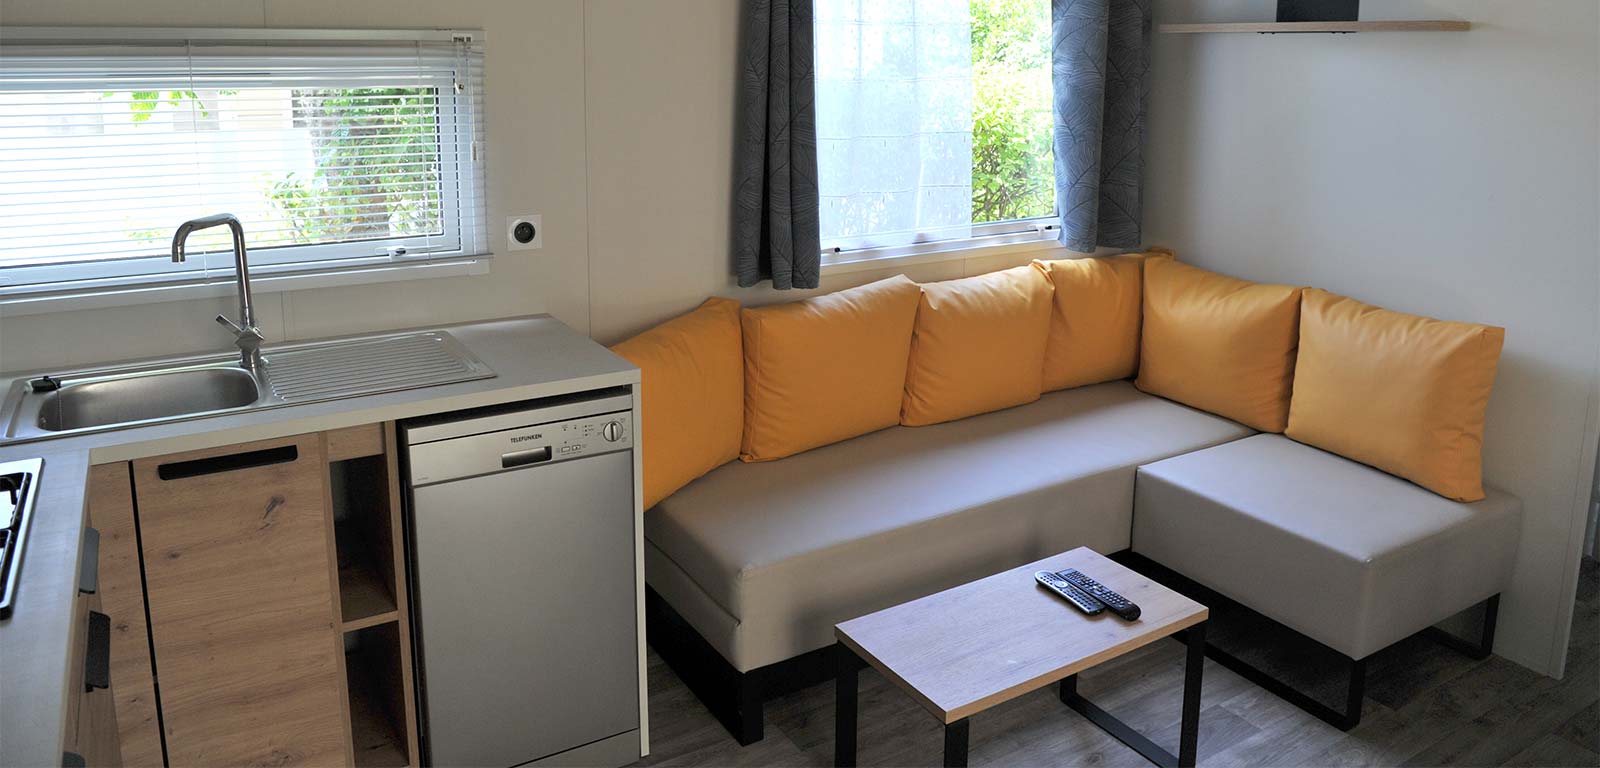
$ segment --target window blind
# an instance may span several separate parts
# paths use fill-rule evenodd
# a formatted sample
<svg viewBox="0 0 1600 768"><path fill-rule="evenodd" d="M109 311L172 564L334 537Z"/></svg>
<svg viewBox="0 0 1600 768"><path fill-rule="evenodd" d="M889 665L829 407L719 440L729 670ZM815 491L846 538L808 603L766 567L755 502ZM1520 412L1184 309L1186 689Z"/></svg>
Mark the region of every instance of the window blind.
<svg viewBox="0 0 1600 768"><path fill-rule="evenodd" d="M243 221L253 276L375 269L483 257L487 252L483 163L483 73L481 44L469 33L351 33L351 38L293 30L238 30L226 35L165 38L146 29L134 41L105 29L103 37L9 40L0 45L0 299L121 290L233 279L231 244L224 228L194 233L187 263L170 262L171 233L186 219L231 212Z"/></svg>

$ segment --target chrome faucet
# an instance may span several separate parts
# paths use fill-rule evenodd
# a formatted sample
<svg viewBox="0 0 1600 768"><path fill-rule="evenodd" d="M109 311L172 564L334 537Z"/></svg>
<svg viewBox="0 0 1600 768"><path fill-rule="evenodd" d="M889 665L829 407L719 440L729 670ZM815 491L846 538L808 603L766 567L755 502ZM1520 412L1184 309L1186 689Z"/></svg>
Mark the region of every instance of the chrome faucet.
<svg viewBox="0 0 1600 768"><path fill-rule="evenodd" d="M184 222L177 230L172 241L171 257L174 264L186 261L185 242L192 232L226 224L231 231L235 265L240 321L236 323L219 313L214 320L234 331L235 343L241 354L241 367L255 373L261 361L259 351L263 338L254 318L243 227L235 215L223 213Z"/></svg>

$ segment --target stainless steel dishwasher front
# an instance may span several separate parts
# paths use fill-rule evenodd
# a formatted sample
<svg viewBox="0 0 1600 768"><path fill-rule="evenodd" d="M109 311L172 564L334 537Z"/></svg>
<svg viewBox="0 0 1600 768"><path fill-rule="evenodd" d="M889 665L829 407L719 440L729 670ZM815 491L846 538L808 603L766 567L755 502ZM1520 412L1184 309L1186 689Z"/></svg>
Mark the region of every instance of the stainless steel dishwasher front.
<svg viewBox="0 0 1600 768"><path fill-rule="evenodd" d="M639 697L635 597L631 395L626 392L550 399L523 409L470 413L459 419L432 418L401 424L407 476L407 540L415 616L415 651L423 753L428 764L439 766L505 766L568 763L622 765L639 759Z"/></svg>

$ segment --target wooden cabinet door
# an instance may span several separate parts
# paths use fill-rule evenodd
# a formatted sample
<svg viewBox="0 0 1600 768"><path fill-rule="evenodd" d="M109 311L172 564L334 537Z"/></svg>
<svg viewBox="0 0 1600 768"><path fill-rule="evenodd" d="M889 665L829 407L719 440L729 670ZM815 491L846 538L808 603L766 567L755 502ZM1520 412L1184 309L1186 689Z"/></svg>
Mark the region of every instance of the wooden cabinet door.
<svg viewBox="0 0 1600 768"><path fill-rule="evenodd" d="M90 661L86 655L80 662L84 668L75 670L72 679L78 701L75 728L64 750L80 756L88 768L111 768L130 765L122 755L115 709L115 682L108 680L110 687L89 687L85 672ZM90 616L102 612L101 595L97 594L80 594L79 601L83 624L91 624ZM102 653L107 650L91 641L84 649L88 654Z"/></svg>
<svg viewBox="0 0 1600 768"><path fill-rule="evenodd" d="M135 461L133 467L157 680L169 765L335 765L347 762L348 728L335 591L330 512L326 500L327 472L320 435L305 435Z"/></svg>
<svg viewBox="0 0 1600 768"><path fill-rule="evenodd" d="M163 765L148 634L145 619L145 605L129 465L120 463L91 466L87 499L91 524L100 531L99 597L112 624L110 669L122 763L130 768L149 768Z"/></svg>

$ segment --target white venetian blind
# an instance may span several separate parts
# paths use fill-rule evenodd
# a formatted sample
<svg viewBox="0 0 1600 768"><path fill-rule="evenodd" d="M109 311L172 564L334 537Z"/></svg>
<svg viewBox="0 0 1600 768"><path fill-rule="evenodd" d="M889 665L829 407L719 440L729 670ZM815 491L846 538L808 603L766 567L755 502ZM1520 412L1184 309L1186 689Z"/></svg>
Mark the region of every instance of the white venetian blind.
<svg viewBox="0 0 1600 768"><path fill-rule="evenodd" d="M348 40L328 31L211 30L217 37L168 38L149 30L129 30L132 41L109 29L48 41L48 31L34 30L29 39L0 42L0 299L139 288L232 279L232 255L225 227L191 235L188 262L176 265L169 258L173 230L185 220L226 211L242 219L253 275L362 270L482 257L486 252L482 143L482 50L467 33L351 33Z"/></svg>

